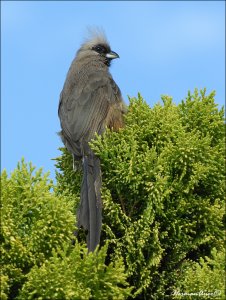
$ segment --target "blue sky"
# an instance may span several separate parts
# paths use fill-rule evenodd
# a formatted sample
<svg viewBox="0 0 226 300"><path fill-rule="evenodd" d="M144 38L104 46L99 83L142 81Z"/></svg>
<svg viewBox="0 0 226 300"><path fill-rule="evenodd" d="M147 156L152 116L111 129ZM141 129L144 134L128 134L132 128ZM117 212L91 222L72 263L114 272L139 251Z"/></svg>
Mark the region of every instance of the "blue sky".
<svg viewBox="0 0 226 300"><path fill-rule="evenodd" d="M187 95L187 91L206 87L208 92L216 90L216 101L221 108L225 100L225 1L87 1L1 1L1 144L1 169L6 168L8 172L12 171L22 156L28 161L32 161L35 166L44 168L44 172L50 170L52 179L55 175L54 162L50 159L59 156L58 148L62 145L60 140L56 133L60 128L57 113L59 96L70 64L86 33L87 26L98 26L104 28L112 49L120 55L120 59L114 61L111 68L111 72L122 92L124 99L128 103L127 95L135 97L139 91L151 107L160 100L162 94L171 95L177 104Z"/></svg>

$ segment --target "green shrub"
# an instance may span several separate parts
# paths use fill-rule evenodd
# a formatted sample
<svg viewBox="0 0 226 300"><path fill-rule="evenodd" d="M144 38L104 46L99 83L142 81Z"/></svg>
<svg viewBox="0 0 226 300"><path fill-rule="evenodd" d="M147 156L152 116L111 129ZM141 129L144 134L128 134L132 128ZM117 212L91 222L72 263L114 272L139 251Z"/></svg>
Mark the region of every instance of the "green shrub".
<svg viewBox="0 0 226 300"><path fill-rule="evenodd" d="M186 294L186 299L200 299L201 296L205 299L211 298L218 299L224 299L225 295L225 252L222 250L218 252L214 247L211 253L211 257L200 258L199 262L186 261L186 262L182 264L180 273L181 279L177 284L177 288L173 293L175 299L184 299Z"/></svg>
<svg viewBox="0 0 226 300"><path fill-rule="evenodd" d="M122 259L105 265L107 246L103 247L98 253L88 254L86 246L77 243L72 247L72 242L75 238L73 234L75 227L74 196L61 194L48 178L48 174L43 174L40 169L34 174L35 169L31 164L27 165L23 159L9 178L4 170L1 177L2 211L1 252L1 299L60 299L105 299L125 299L130 293L131 289L126 281L127 277Z"/></svg>
<svg viewBox="0 0 226 300"><path fill-rule="evenodd" d="M140 95L136 98L131 99L126 120L126 127L117 133L107 130L103 137L97 137L92 143L92 147L101 160L103 182L102 197L104 206L103 215L103 227L101 245L107 240L109 244L108 255L108 260L113 262L123 257L129 277L129 283L135 287L133 297L137 299L157 299L170 298L180 278L180 269L185 260L197 262L203 257L209 257L213 248L219 249L223 235L224 168L224 132L223 109L219 110L214 102L214 93L205 96L205 90L199 93L197 89L193 95L189 93L187 98L179 105L175 105L170 97L162 96L162 102L150 108ZM75 194L77 206L81 177L81 172L72 172L72 162L71 155L62 147L62 156L56 159L56 165L60 171L57 176L59 187L58 193L67 190Z"/></svg>
<svg viewBox="0 0 226 300"><path fill-rule="evenodd" d="M71 242L75 228L75 210L79 202L81 175L79 164L77 173L72 170L72 158L65 148L61 148L61 156L56 159L57 173L57 187L40 170L36 171L32 164L27 165L23 159L9 178L5 170L1 176L1 285L1 299L124 299L128 298L143 299L169 299L176 298L189 299L189 293L200 291L213 293L217 290L222 296L224 287L223 278L224 272L222 247L224 206L224 130L223 109L219 110L214 102L214 92L207 96L204 91L196 91L192 96L190 92L186 99L176 106L169 96L162 96L162 102L150 108L140 95L130 100L125 128L116 133L107 130L103 137L97 137L92 143L92 147L101 160L103 183L102 193L103 205L103 227L99 251L88 254L85 244L85 235L79 233L74 246ZM174 294L178 291L186 294L187 298L183 295Z"/></svg>
<svg viewBox="0 0 226 300"><path fill-rule="evenodd" d="M28 276L28 280L24 285L18 299L57 299L61 300L66 299L74 299L83 300L94 299L98 300L107 299L126 299L130 293L131 289L126 281L126 275L124 271L124 266L121 259L115 263L111 263L107 266L105 265L106 247L102 247L99 252L91 253L87 254L87 249L85 245L82 246L76 242L75 247L69 249L67 245L63 250L54 253L53 257L44 263L41 268L35 267L32 269Z"/></svg>
<svg viewBox="0 0 226 300"><path fill-rule="evenodd" d="M9 293L9 279L7 275L2 274L2 270L1 272L0 285L1 289L0 287L0 299L3 300L7 300L8 296L7 296Z"/></svg>
<svg viewBox="0 0 226 300"><path fill-rule="evenodd" d="M4 170L1 176L1 223L2 227L1 234L1 259L3 279L8 278L9 293L8 295L10 300L17 295L19 289L26 280L26 275L34 265L40 265L47 259L52 256L52 250L57 248L67 241L70 242L72 237L75 221L72 199L68 196L60 196L56 197L52 191L53 187L53 183L48 180L48 174L43 175L41 169L34 173L35 168L30 164L28 165L22 160L9 178Z"/></svg>

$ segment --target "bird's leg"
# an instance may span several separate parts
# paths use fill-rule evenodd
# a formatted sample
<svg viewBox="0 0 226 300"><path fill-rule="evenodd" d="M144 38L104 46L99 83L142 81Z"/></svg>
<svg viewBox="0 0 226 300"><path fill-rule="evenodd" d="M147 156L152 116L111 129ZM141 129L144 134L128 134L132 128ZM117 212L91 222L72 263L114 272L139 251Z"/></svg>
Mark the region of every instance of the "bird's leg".
<svg viewBox="0 0 226 300"><path fill-rule="evenodd" d="M75 164L75 156L76 155L72 154L73 162L73 170L76 171L77 169L76 165Z"/></svg>

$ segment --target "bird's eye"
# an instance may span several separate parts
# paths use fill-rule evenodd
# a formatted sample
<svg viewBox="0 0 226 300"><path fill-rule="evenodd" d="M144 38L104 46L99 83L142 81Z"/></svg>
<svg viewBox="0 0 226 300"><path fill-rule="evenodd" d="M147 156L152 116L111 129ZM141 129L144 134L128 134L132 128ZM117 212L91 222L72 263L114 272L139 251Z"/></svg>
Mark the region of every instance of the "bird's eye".
<svg viewBox="0 0 226 300"><path fill-rule="evenodd" d="M98 52L103 52L103 48L99 46L97 46L96 49Z"/></svg>
<svg viewBox="0 0 226 300"><path fill-rule="evenodd" d="M97 52L101 54L104 53L106 53L106 48L100 45L96 45L98 46L94 46L92 49Z"/></svg>

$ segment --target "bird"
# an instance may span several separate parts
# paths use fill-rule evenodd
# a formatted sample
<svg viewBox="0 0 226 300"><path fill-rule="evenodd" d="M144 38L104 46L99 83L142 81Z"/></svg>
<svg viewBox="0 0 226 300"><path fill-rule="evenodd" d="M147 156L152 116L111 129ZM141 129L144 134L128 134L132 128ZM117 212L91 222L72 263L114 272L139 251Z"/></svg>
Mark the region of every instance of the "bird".
<svg viewBox="0 0 226 300"><path fill-rule="evenodd" d="M60 96L58 111L58 115L60 120L61 130L59 134L67 150L72 154L75 168L76 162L82 161L83 174L80 195L80 201L77 212L77 228L83 227L87 234L87 246L89 252L93 252L99 244L100 240L102 224L102 206L101 193L102 181L100 161L91 148L89 142L94 139L96 135L102 135L108 127L111 131L117 131L124 126L124 116L126 112L126 106L119 88L109 71L112 60L119 58L118 54L112 50L104 32L99 30L94 30L86 40L82 43L75 56L68 71Z"/></svg>

